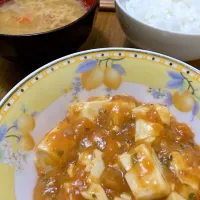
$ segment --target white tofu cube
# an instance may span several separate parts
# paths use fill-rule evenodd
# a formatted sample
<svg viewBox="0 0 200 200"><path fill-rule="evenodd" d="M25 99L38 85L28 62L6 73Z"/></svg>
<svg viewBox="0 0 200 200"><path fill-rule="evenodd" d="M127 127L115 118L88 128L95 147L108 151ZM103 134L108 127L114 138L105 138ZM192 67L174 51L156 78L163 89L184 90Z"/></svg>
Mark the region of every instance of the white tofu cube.
<svg viewBox="0 0 200 200"><path fill-rule="evenodd" d="M184 184L188 185L193 189L197 191L199 190L199 181L197 176L193 173L192 168L190 168L184 160L184 159L179 152L173 152L171 153L172 159L171 164L171 168L175 173L178 178L182 184Z"/></svg>
<svg viewBox="0 0 200 200"><path fill-rule="evenodd" d="M95 119L98 114L99 111L102 106L103 105L111 101L109 100L111 99L105 99L107 100L92 101L90 102L78 103L70 105L68 109L69 115L68 114L69 120L75 116L78 117L84 117L90 119L92 122Z"/></svg>
<svg viewBox="0 0 200 200"><path fill-rule="evenodd" d="M175 192L173 192L168 196L167 200L186 200L186 199L182 197L182 196Z"/></svg>
<svg viewBox="0 0 200 200"><path fill-rule="evenodd" d="M93 154L86 152L82 152L79 156L79 160L77 161L86 166L85 171L88 172L89 172L88 180L86 180L90 183L98 183L99 181L99 179L105 168L104 162L102 158L102 152L97 149L95 149L93 153Z"/></svg>
<svg viewBox="0 0 200 200"><path fill-rule="evenodd" d="M63 120L62 122L58 123L58 125L52 130L47 134L46 134L44 138L36 147L36 164L39 169L45 173L49 172L50 171L54 168L60 166L61 163L64 162L64 156L61 156L61 154L67 149L59 149L62 151L56 151L55 148L52 148L51 141L55 140L54 139L54 135L61 136L62 136L64 132L69 129L69 124L67 120ZM77 143L73 140L68 140L69 144L68 142L67 150L73 149L73 148L76 144Z"/></svg>
<svg viewBox="0 0 200 200"><path fill-rule="evenodd" d="M85 170L86 172L90 172L93 166L93 165L92 161L93 157L92 153L87 152L83 152L79 154L79 157L78 162L81 163L81 164L86 166Z"/></svg>
<svg viewBox="0 0 200 200"><path fill-rule="evenodd" d="M151 110L146 106L143 105L141 106L136 107L132 110L133 114L137 117L135 118L139 118L144 116Z"/></svg>
<svg viewBox="0 0 200 200"><path fill-rule="evenodd" d="M128 153L124 153L119 156L119 160L122 165L126 171L128 171L132 168L133 164L132 158L132 154Z"/></svg>
<svg viewBox="0 0 200 200"><path fill-rule="evenodd" d="M124 200L131 200L132 199L130 195L126 193L123 193L119 196Z"/></svg>
<svg viewBox="0 0 200 200"><path fill-rule="evenodd" d="M74 175L73 171L74 167L74 164L72 164L68 167L67 171L70 178L71 176L71 179Z"/></svg>
<svg viewBox="0 0 200 200"><path fill-rule="evenodd" d="M91 182L89 183L93 182L98 183L99 179L105 168L105 166L104 162L102 158L102 152L96 149L94 151L94 159L92 160L92 164L93 166L91 170L90 174L88 178L88 182Z"/></svg>
<svg viewBox="0 0 200 200"><path fill-rule="evenodd" d="M136 161L137 163L137 153L134 153L136 152L132 149L131 151L127 153L127 152L124 153L119 156L119 160L121 164L126 171L129 171L133 166ZM152 157L155 162L156 164L157 162L157 166L161 168L160 169L161 173L163 173L163 169L161 164L160 163L160 162L157 157L157 156L154 151L150 152L152 153Z"/></svg>
<svg viewBox="0 0 200 200"><path fill-rule="evenodd" d="M81 192L82 195L85 199L90 200L108 200L108 199L104 190L99 184L94 184L92 183L88 189L89 190Z"/></svg>
<svg viewBox="0 0 200 200"><path fill-rule="evenodd" d="M165 106L157 104L155 106L156 110L158 113L162 122L165 124L169 125L170 123L170 119L171 117L169 109Z"/></svg>
<svg viewBox="0 0 200 200"><path fill-rule="evenodd" d="M152 147L151 149L144 144L141 144L135 148L132 154L132 155L136 155L132 168L126 173L125 177L128 184L134 196L139 200L147 200L161 198L165 197L170 193L170 189L168 184L166 180L164 178L162 172L162 168L161 164L157 158Z"/></svg>
<svg viewBox="0 0 200 200"><path fill-rule="evenodd" d="M163 129L162 125L161 125L157 123L152 123L142 119L138 119L136 120L136 124L135 141L137 142L143 140L147 141L145 142L150 142L150 143L154 141L156 136L158 136L160 135L160 131Z"/></svg>
<svg viewBox="0 0 200 200"><path fill-rule="evenodd" d="M114 200L132 200L132 198L129 194L125 193L123 193L119 196L121 197L115 197Z"/></svg>

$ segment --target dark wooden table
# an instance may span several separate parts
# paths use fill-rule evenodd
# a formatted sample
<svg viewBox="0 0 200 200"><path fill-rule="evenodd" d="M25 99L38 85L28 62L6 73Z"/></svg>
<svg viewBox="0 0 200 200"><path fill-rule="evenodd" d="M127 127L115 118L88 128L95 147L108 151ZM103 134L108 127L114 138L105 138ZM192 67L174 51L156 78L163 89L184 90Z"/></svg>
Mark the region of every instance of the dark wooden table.
<svg viewBox="0 0 200 200"><path fill-rule="evenodd" d="M113 12L104 12L100 11L97 15L96 21L95 21L92 32L88 39L85 43L80 49L80 50L84 50L96 48L111 47L133 47L130 43L126 38L120 26L116 17L116 14ZM29 68L25 69L18 68L11 63L6 62L8 61L2 60L0 58L0 99L18 82L23 78L30 73L30 72ZM190 64L199 69L200 69L200 60L196 60L188 63Z"/></svg>

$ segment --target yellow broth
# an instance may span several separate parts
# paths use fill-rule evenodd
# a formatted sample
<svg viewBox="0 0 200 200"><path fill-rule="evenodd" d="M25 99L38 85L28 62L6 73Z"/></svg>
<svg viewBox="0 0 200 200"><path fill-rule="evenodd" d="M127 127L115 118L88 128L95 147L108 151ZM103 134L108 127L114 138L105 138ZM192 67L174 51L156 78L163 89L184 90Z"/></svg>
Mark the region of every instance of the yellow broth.
<svg viewBox="0 0 200 200"><path fill-rule="evenodd" d="M86 13L86 9L84 7L82 2L78 0L11 0L0 7L0 34L18 35L23 34L30 34L44 32L52 30L61 27L70 23L76 20Z"/></svg>

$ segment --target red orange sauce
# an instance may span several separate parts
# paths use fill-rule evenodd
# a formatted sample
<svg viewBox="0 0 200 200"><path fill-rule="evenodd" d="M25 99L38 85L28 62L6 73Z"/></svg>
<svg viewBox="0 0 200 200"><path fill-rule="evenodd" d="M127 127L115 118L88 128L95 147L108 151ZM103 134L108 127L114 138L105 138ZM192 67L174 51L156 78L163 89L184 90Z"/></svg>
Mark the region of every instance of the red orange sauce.
<svg viewBox="0 0 200 200"><path fill-rule="evenodd" d="M64 161L61 166L46 174L44 174L38 171L39 176L34 193L34 200L84 200L80 192L87 189L88 185L86 181L88 175L84 170L85 166L79 164L75 165L75 176L70 178L67 172L70 163L76 163L80 152L87 151L93 151L94 149L98 149L103 152L103 158L106 167L100 179L100 184L104 189L109 200L111 200L118 196L123 192L128 193L134 199L130 189L124 177L125 172L122 168L118 169L114 168L113 164L118 162L117 156L125 152L127 152L133 147L139 144L134 142L135 124L135 117L132 113L130 107L125 107L121 106L117 112L117 119L113 120L112 113L117 111L111 106L103 106L94 123L86 118L74 119L73 123L69 124L65 133L61 133L61 135L56 135L51 145L53 146L54 150L58 152L64 148L65 150L62 156L64 156ZM163 167L165 176L169 183L174 183L174 190L180 194L184 194L187 188L180 183L178 179L169 168L169 156L172 151L177 151L181 153L188 165L192 167L195 175L200 179L200 149L194 141L194 135L191 129L185 124L177 122L175 118L171 116L171 121L169 126L162 124L160 117L154 108L151 104L146 104L150 109L147 115L139 117L149 121L159 123L163 125L162 133L155 140L152 145ZM133 98L128 96L115 96L111 98L113 102L117 102L122 101L136 104L136 106L142 105L142 103L138 102ZM64 187L64 183L68 182L72 182L72 186L68 192ZM118 123L119 130L115 131L112 130L114 123ZM200 199L200 194L196 194L195 198L190 199ZM148 161L145 165L148 166ZM87 147L89 143L91 146Z"/></svg>

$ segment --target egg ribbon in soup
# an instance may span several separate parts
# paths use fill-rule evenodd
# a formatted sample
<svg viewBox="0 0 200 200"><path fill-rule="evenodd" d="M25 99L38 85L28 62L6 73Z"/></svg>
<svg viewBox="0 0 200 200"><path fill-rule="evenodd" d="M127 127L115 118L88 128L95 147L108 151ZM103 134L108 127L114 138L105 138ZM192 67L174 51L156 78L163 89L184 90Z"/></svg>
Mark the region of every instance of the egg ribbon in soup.
<svg viewBox="0 0 200 200"><path fill-rule="evenodd" d="M86 9L84 8L83 3L79 0L11 0L7 2L0 4L0 34L18 35L25 34L30 34L44 32L58 28L71 23L79 18L86 13Z"/></svg>

